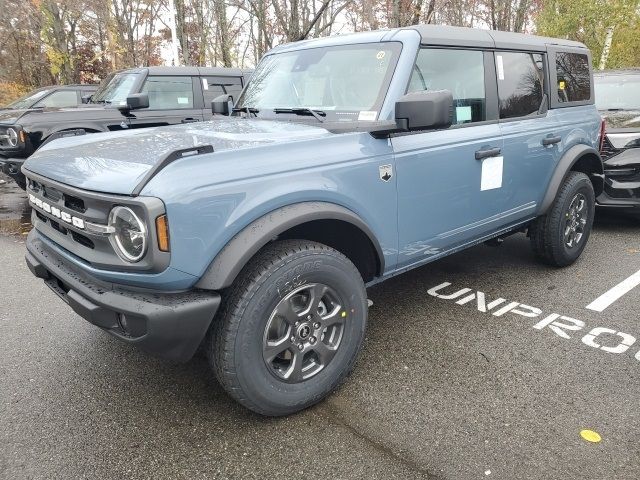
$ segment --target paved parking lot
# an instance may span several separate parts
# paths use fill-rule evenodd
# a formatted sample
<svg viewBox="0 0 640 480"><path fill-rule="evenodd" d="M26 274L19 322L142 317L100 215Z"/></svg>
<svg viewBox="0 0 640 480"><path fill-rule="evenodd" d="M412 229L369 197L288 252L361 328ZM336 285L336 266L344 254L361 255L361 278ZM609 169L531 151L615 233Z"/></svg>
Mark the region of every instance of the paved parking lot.
<svg viewBox="0 0 640 480"><path fill-rule="evenodd" d="M0 185L0 290L0 478L332 478L533 479L640 479L640 325L638 312L639 286L599 312L584 307L640 269L640 222L600 214L590 243L577 265L560 271L537 264L522 234L507 239L501 247L479 246L373 287L368 293L373 302L366 344L355 371L342 388L322 404L290 418L265 419L248 412L231 401L213 379L202 357L180 366L156 360L126 346L73 314L43 283L31 276L23 261L23 195L8 184ZM589 443L579 436L582 429L591 429L602 435L600 443Z"/></svg>

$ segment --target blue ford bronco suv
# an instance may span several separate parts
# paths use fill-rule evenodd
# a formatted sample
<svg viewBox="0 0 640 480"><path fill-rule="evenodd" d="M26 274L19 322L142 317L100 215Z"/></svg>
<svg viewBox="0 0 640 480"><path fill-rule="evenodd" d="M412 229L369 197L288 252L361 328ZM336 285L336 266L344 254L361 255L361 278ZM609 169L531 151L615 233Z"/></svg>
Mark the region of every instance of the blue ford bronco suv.
<svg viewBox="0 0 640 480"><path fill-rule="evenodd" d="M221 114L209 122L63 138L50 142L29 158L23 166L35 229L28 236L26 258L29 268L80 316L123 340L170 360L187 361L202 346L221 385L243 406L265 415L287 415L316 403L335 389L352 369L364 338L368 309L366 287L475 244L525 231L538 258L558 267L572 264L585 248L592 226L595 198L603 189L603 167L598 151L601 120L594 104L590 53L581 43L517 34L437 26L418 26L298 42L275 48L264 57L232 108L226 95L213 100L212 109Z"/></svg>

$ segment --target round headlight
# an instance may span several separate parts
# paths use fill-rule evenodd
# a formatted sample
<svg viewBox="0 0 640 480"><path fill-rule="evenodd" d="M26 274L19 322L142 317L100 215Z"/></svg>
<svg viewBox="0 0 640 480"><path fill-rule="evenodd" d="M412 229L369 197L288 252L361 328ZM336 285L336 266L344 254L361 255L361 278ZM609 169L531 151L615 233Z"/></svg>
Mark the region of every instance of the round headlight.
<svg viewBox="0 0 640 480"><path fill-rule="evenodd" d="M17 146L18 142L18 135L17 131L13 128L9 127L6 132L8 136L8 141L10 146L15 147Z"/></svg>
<svg viewBox="0 0 640 480"><path fill-rule="evenodd" d="M145 225L133 211L126 207L118 206L111 211L109 217L109 225L114 228L111 238L114 248L120 257L125 261L133 263L138 261L143 257L146 252L147 244L147 230Z"/></svg>

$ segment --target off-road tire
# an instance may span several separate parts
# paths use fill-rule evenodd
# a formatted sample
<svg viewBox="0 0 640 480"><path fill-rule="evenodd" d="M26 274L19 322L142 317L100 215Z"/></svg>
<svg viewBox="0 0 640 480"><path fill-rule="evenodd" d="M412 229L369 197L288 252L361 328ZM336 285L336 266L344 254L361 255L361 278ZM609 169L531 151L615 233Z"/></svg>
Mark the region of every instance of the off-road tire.
<svg viewBox="0 0 640 480"><path fill-rule="evenodd" d="M592 229L595 209L595 196L593 186L588 176L580 172L570 172L560 188L552 205L546 214L537 218L530 226L529 233L531 243L534 253L540 260L549 265L559 267L567 266L575 262L585 248ZM578 193L585 197L587 210L583 236L579 243L572 248L566 246L564 234L565 218L569 215L571 203Z"/></svg>
<svg viewBox="0 0 640 480"><path fill-rule="evenodd" d="M352 369L364 339L367 317L367 296L362 277L351 261L341 253L323 244L302 240L286 240L272 243L263 249L243 270L225 296L220 313L214 321L206 340L207 355L211 366L219 382L231 397L250 410L266 416L280 416L294 413L317 403L337 388ZM340 344L329 364L316 375L297 383L287 383L274 374L263 358L263 344L266 327L272 312L288 294L306 283L320 283L328 285L340 293L345 300L344 325Z"/></svg>

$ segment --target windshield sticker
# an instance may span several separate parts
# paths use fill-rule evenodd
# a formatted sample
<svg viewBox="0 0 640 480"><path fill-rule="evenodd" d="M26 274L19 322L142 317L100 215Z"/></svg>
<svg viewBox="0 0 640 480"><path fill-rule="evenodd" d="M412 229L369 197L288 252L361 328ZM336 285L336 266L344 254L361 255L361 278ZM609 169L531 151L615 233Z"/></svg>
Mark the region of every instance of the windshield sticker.
<svg viewBox="0 0 640 480"><path fill-rule="evenodd" d="M180 104L188 104L189 102L189 101L188 97L178 97L177 99L177 103Z"/></svg>
<svg viewBox="0 0 640 480"><path fill-rule="evenodd" d="M456 119L457 123L467 122L472 120L472 113L471 106L460 106L456 107Z"/></svg>
<svg viewBox="0 0 640 480"><path fill-rule="evenodd" d="M385 57L386 53L385 51L378 51L376 57L378 60L382 60Z"/></svg>
<svg viewBox="0 0 640 480"><path fill-rule="evenodd" d="M205 90L209 90L209 87L207 79L203 78L202 77L202 81L203 89Z"/></svg>
<svg viewBox="0 0 640 480"><path fill-rule="evenodd" d="M377 117L377 111L359 111L358 121L375 121Z"/></svg>
<svg viewBox="0 0 640 480"><path fill-rule="evenodd" d="M498 77L499 80L504 80L504 72L503 59L502 55L496 55L496 62Z"/></svg>

